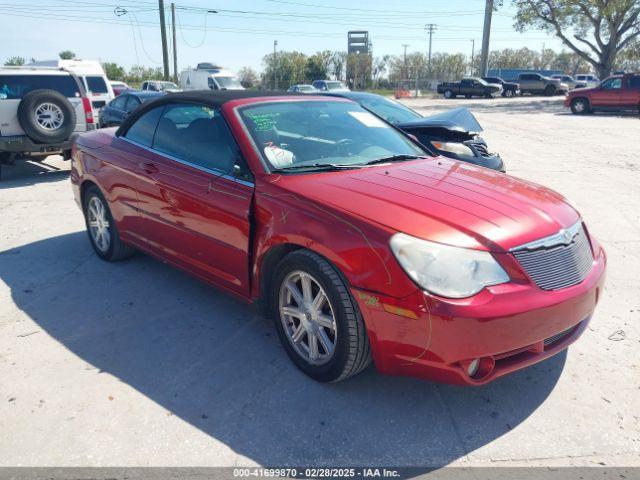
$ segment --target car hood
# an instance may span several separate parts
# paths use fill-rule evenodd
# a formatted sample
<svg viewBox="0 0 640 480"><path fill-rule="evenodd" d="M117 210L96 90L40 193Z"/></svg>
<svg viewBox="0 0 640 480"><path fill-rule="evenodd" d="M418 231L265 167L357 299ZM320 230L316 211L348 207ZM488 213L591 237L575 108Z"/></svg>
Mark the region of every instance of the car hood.
<svg viewBox="0 0 640 480"><path fill-rule="evenodd" d="M277 185L300 197L355 215L383 226L421 238L456 246L500 252L553 234L576 223L580 217L561 195L544 187L487 169L441 157L431 157L418 160L347 171L278 176Z"/></svg>
<svg viewBox="0 0 640 480"><path fill-rule="evenodd" d="M571 91L570 95L582 94L586 94L591 93L597 90L596 88L590 87L579 87L581 88L576 88Z"/></svg>
<svg viewBox="0 0 640 480"><path fill-rule="evenodd" d="M442 128L462 132L473 133L477 133L483 130L476 118L467 108L461 107L426 117L407 122L400 122L396 124L399 128L431 127Z"/></svg>

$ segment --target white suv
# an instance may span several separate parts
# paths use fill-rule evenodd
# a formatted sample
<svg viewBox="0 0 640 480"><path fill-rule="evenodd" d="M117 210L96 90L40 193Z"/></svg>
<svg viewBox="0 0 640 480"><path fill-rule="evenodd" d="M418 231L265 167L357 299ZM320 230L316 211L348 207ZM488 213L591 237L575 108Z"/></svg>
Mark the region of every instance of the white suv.
<svg viewBox="0 0 640 480"><path fill-rule="evenodd" d="M12 162L15 158L40 158L53 154L62 154L68 159L75 134L95 128L91 104L86 95L82 82L73 74L63 69L42 67L0 67L0 164Z"/></svg>

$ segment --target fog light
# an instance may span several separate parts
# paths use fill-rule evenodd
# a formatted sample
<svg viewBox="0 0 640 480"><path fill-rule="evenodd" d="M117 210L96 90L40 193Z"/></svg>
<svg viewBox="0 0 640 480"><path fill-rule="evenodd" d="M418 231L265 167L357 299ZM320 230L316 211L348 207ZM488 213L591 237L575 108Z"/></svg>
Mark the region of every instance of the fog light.
<svg viewBox="0 0 640 480"><path fill-rule="evenodd" d="M469 364L467 368L467 372L470 377L474 377L478 371L480 364L480 359L475 359Z"/></svg>

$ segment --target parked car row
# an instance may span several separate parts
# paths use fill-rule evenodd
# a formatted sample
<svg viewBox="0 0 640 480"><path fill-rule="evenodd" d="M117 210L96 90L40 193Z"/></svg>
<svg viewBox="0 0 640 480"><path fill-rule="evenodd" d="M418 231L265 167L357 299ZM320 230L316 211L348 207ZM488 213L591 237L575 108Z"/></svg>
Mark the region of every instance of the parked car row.
<svg viewBox="0 0 640 480"><path fill-rule="evenodd" d="M465 77L459 82L445 82L437 85L437 92L441 94L446 98L455 98L462 95L466 98L479 97L491 98L496 96L511 97L521 94L541 94L549 96L566 93L576 88L582 88L588 86L590 82L597 81L597 78L590 75L578 75L575 80L571 75L554 75L548 77L541 74L533 73L520 73L517 80L513 82L506 81L500 77Z"/></svg>
<svg viewBox="0 0 640 480"><path fill-rule="evenodd" d="M604 287L606 255L573 206L555 191L487 169L439 156L399 129L411 124L410 114L394 103L378 105L376 97L313 96L244 91L200 91L162 95L137 107L117 129L102 129L79 136L72 155L71 180L74 195L85 219L88 239L97 256L106 261L123 260L139 250L185 270L247 302L254 302L263 314L270 316L286 353L298 368L318 382L336 382L357 374L373 362L380 372L468 385L481 385L560 353L580 337L587 327Z"/></svg>

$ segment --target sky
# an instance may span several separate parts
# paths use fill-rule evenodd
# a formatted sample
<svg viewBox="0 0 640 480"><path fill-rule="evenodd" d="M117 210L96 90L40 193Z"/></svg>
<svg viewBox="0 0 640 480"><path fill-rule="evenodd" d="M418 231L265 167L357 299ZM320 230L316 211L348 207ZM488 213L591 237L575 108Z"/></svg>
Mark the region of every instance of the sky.
<svg viewBox="0 0 640 480"><path fill-rule="evenodd" d="M274 40L278 42L277 50L296 50L308 54L325 49L346 51L348 30L368 30L374 56L386 54L401 55L406 44L408 53L429 50L425 24L437 24L433 37L432 51L471 55L474 39L476 54L481 44L485 0L477 0L175 0L177 15L177 46L179 70L207 61L235 71L246 65L260 71L263 56L272 52ZM68 50L75 52L78 58L115 62L128 68L132 65L162 66L162 57L158 0L0 0L0 62L13 55L42 60L56 58L59 51ZM529 47L535 50L550 48L560 51L563 45L557 38L540 31L532 31L521 34L513 29L513 10L507 1L493 17L490 49ZM165 0L166 16L170 21L169 0ZM167 39L171 43L170 28Z"/></svg>

